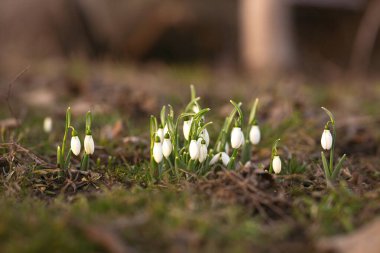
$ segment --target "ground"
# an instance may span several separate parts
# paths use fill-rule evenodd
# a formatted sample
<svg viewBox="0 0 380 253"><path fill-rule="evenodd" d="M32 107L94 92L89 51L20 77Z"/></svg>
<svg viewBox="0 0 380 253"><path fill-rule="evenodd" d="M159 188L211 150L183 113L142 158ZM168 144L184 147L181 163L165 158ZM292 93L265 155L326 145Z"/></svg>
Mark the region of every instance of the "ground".
<svg viewBox="0 0 380 253"><path fill-rule="evenodd" d="M379 123L379 85L375 82L359 85L353 81L311 82L300 77L289 79L255 81L236 72L223 69L211 70L204 67L155 65L139 67L116 64L102 64L75 60L68 63L57 63L34 66L10 85L11 93L5 85L3 94L8 94L1 108L0 179L0 252L265 252L323 252L326 248L335 247L335 236L350 234L376 220L380 213ZM188 88L191 83L195 84L203 106L212 108L209 118L215 123L209 129L212 140L216 138L224 117L232 109L228 99L242 101L245 114L254 98L260 98L258 117L262 133L262 142L253 149L250 162L234 170L220 168L198 177L189 177L173 182L165 178L157 182L149 172L149 114L158 115L163 104L172 104L177 112L185 106L190 96ZM91 170L78 172L79 160L73 157L71 173L61 173L56 165L56 148L62 140L64 125L64 115L67 105L72 107L74 125L83 132L85 112L90 108L94 114L93 134L96 144L96 153L92 156ZM328 107L335 115L337 123L336 156L348 155L337 182L326 184L320 158L320 137L327 119L320 106ZM278 175L267 174L272 142L281 137L279 151L284 163L282 173ZM53 117L53 130L50 134L43 132L42 123L45 116ZM9 119L16 116L18 123Z"/></svg>

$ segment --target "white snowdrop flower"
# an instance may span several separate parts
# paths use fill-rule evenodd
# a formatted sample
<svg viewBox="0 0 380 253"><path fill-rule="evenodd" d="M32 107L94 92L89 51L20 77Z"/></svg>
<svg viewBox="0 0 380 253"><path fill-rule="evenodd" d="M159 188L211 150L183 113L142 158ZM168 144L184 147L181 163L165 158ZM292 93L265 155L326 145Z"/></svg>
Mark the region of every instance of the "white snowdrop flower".
<svg viewBox="0 0 380 253"><path fill-rule="evenodd" d="M86 135L84 141L84 149L86 154L92 155L94 152L95 147L92 135Z"/></svg>
<svg viewBox="0 0 380 253"><path fill-rule="evenodd" d="M165 137L165 138L162 145L162 152L165 158L168 158L170 155L173 149L173 146L171 141L168 135L168 133Z"/></svg>
<svg viewBox="0 0 380 253"><path fill-rule="evenodd" d="M183 126L183 133L186 140L189 140L189 136L191 128L192 120L192 118L189 120L184 121Z"/></svg>
<svg viewBox="0 0 380 253"><path fill-rule="evenodd" d="M189 149L190 158L193 160L197 160L199 156L199 143L195 140L191 140L190 144Z"/></svg>
<svg viewBox="0 0 380 253"><path fill-rule="evenodd" d="M219 161L221 154L222 153L218 153L216 154L215 154L212 158L209 163L210 166L213 165Z"/></svg>
<svg viewBox="0 0 380 253"><path fill-rule="evenodd" d="M209 134L207 130L208 129L205 129L201 132L200 137L201 137L205 140L207 148L209 146L210 140Z"/></svg>
<svg viewBox="0 0 380 253"><path fill-rule="evenodd" d="M52 129L53 122L51 117L46 117L44 120L43 124L43 128L46 133L49 133L53 130Z"/></svg>
<svg viewBox="0 0 380 253"><path fill-rule="evenodd" d="M154 142L153 151L153 157L156 163L160 163L162 161L163 157L163 147L162 147L163 145L159 139L157 137L155 144Z"/></svg>
<svg viewBox="0 0 380 253"><path fill-rule="evenodd" d="M221 152L221 159L224 166L227 166L230 160L230 158L227 153L223 152Z"/></svg>
<svg viewBox="0 0 380 253"><path fill-rule="evenodd" d="M209 164L210 166L215 164L216 163L220 161L222 161L223 165L226 166L227 166L230 160L230 158L227 153L223 152L220 152L213 156L214 157L210 160Z"/></svg>
<svg viewBox="0 0 380 253"><path fill-rule="evenodd" d="M250 130L249 136L250 140L250 141L253 145L257 145L260 141L261 137L260 127L259 129L258 125L253 125Z"/></svg>
<svg viewBox="0 0 380 253"><path fill-rule="evenodd" d="M162 143L164 139L164 130L161 126L156 132L156 137L157 135L160 139L161 144Z"/></svg>
<svg viewBox="0 0 380 253"><path fill-rule="evenodd" d="M80 154L81 148L81 143L79 138L76 134L76 136L72 136L71 141L71 150L74 155L77 156Z"/></svg>
<svg viewBox="0 0 380 253"><path fill-rule="evenodd" d="M277 155L273 157L272 165L273 171L276 173L274 174L279 174L281 171L281 160L279 156Z"/></svg>
<svg viewBox="0 0 380 253"><path fill-rule="evenodd" d="M234 127L231 132L231 144L232 148L237 149L241 147L241 146L244 142L244 136L242 131L240 127Z"/></svg>
<svg viewBox="0 0 380 253"><path fill-rule="evenodd" d="M202 141L200 145L199 154L199 158L198 158L200 163L201 163L205 161L207 157L207 146L205 140L202 140Z"/></svg>
<svg viewBox="0 0 380 253"><path fill-rule="evenodd" d="M321 145L324 150L330 150L332 146L333 138L330 131L331 130L325 129L323 132L321 139Z"/></svg>

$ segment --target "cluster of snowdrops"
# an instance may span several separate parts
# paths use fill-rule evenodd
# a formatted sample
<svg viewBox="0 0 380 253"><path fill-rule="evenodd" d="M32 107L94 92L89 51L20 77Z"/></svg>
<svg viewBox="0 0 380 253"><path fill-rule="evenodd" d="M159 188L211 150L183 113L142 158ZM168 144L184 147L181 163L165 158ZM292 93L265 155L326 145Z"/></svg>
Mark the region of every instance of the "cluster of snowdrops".
<svg viewBox="0 0 380 253"><path fill-rule="evenodd" d="M256 117L256 112L258 104L258 98L254 101L248 118L245 122L241 108L242 104L231 101L233 108L229 115L227 116L216 140L212 146L207 128L212 122L206 122L206 115L211 109L201 107L199 103L200 98L196 96L195 89L191 85L191 99L184 111L176 117L172 106L163 106L159 119L160 124L155 116L151 116L150 121L150 169L152 176L159 179L165 176L175 179L179 179L183 176L196 175L203 175L219 166L228 169L234 169L250 160L252 147L260 142L261 134ZM334 164L334 151L336 135L334 117L330 111L322 107L329 117L321 137L321 145L323 149L321 153L322 166L327 181L336 179L339 173L346 156L345 154ZM71 113L69 107L66 113L66 125L62 145L57 147L57 164L63 171L67 171L70 166L71 153L78 157L81 152L81 143L78 133L71 124ZM89 111L86 116L86 126L84 142L84 151L81 161L80 169L84 170L88 169L90 156L94 153L95 146L91 131L92 115ZM268 173L281 174L282 162L277 150L279 138L273 143ZM48 131L51 127L51 119L47 118L44 123L44 129ZM70 151L66 146L66 140L71 128ZM328 162L324 151L331 151Z"/></svg>

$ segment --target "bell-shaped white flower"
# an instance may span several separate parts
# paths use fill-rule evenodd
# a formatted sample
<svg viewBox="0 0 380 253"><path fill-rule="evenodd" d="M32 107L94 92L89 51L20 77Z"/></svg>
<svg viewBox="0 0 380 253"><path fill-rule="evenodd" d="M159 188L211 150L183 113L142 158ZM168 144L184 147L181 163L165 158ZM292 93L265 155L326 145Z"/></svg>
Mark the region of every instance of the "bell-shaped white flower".
<svg viewBox="0 0 380 253"><path fill-rule="evenodd" d="M200 163L204 162L206 160L207 156L207 146L205 140L202 140L201 144L200 145L199 153L199 157L198 159Z"/></svg>
<svg viewBox="0 0 380 253"><path fill-rule="evenodd" d="M333 140L333 138L330 131L331 130L325 129L323 132L321 139L321 145L324 150L330 150L332 146Z"/></svg>
<svg viewBox="0 0 380 253"><path fill-rule="evenodd" d="M160 139L161 144L162 143L164 139L164 134L165 136L164 131L164 130L161 126L160 128L158 128L156 132L156 137L157 135Z"/></svg>
<svg viewBox="0 0 380 253"><path fill-rule="evenodd" d="M44 120L43 124L43 128L46 133L49 133L53 130L52 129L53 122L51 117L46 117Z"/></svg>
<svg viewBox="0 0 380 253"><path fill-rule="evenodd" d="M253 125L250 130L249 137L250 141L253 145L257 145L260 141L261 140L261 136L260 127L259 129L258 125Z"/></svg>
<svg viewBox="0 0 380 253"><path fill-rule="evenodd" d="M244 136L242 131L240 127L235 127L232 129L231 136L231 144L232 148L237 149L241 147L241 146L244 142Z"/></svg>
<svg viewBox="0 0 380 253"><path fill-rule="evenodd" d="M74 155L77 156L80 154L81 148L81 144L80 140L78 136L72 136L71 141L71 150Z"/></svg>
<svg viewBox="0 0 380 253"><path fill-rule="evenodd" d="M276 154L273 158L272 162L272 166L273 170L275 173L275 174L279 174L281 171L281 160L279 156L277 155Z"/></svg>
<svg viewBox="0 0 380 253"><path fill-rule="evenodd" d="M199 157L199 143L195 140L191 140L189 147L189 151L190 157L192 160L197 160Z"/></svg>
<svg viewBox="0 0 380 253"><path fill-rule="evenodd" d="M220 161L222 161L223 165L226 166L227 166L230 160L230 158L227 153L223 152L220 152L213 156L214 157L210 160L209 164L210 166L215 164L216 163Z"/></svg>
<svg viewBox="0 0 380 253"><path fill-rule="evenodd" d="M152 154L153 152L153 157L156 163L160 163L162 161L163 157L163 146L162 148L163 144L159 141L161 140L157 140L154 144Z"/></svg>
<svg viewBox="0 0 380 253"><path fill-rule="evenodd" d="M189 140L189 136L191 128L192 122L192 118L189 120L185 120L183 124L183 133L186 140Z"/></svg>
<svg viewBox="0 0 380 253"><path fill-rule="evenodd" d="M209 146L210 140L209 134L207 130L208 129L205 129L201 132L200 137L203 138L205 140L207 148Z"/></svg>
<svg viewBox="0 0 380 253"><path fill-rule="evenodd" d="M169 137L170 136L165 136L162 146L162 152L165 158L168 158L170 155L173 149L173 146L171 141Z"/></svg>
<svg viewBox="0 0 380 253"><path fill-rule="evenodd" d="M91 155L94 153L95 146L94 143L92 135L86 135L84 141L84 149L86 154Z"/></svg>

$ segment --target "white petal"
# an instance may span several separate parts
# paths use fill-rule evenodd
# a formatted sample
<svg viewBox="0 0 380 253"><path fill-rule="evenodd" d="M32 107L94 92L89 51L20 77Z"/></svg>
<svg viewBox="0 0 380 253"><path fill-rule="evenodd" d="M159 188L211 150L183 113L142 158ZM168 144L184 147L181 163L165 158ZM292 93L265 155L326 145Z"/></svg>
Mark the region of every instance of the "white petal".
<svg viewBox="0 0 380 253"><path fill-rule="evenodd" d="M200 149L199 158L199 162L201 163L205 161L207 157L207 146L205 144L201 144Z"/></svg>
<svg viewBox="0 0 380 253"><path fill-rule="evenodd" d="M197 141L195 140L191 140L190 144L189 149L190 158L193 160L197 160L199 156L199 145Z"/></svg>
<svg viewBox="0 0 380 253"><path fill-rule="evenodd" d="M204 129L200 135L205 141L206 142L206 146L208 147L210 142L210 139L209 134L207 130L208 129Z"/></svg>
<svg viewBox="0 0 380 253"><path fill-rule="evenodd" d="M260 141L261 137L261 133L259 127L257 125L253 125L250 130L249 136L250 140L250 141L253 145L257 145Z"/></svg>
<svg viewBox="0 0 380 253"><path fill-rule="evenodd" d="M209 163L209 165L213 165L219 161L221 154L222 153L217 153L217 154L213 156Z"/></svg>
<svg viewBox="0 0 380 253"><path fill-rule="evenodd" d="M164 139L162 146L162 150L163 154L165 157L166 158L168 158L170 155L172 151L173 147L170 139Z"/></svg>
<svg viewBox="0 0 380 253"><path fill-rule="evenodd" d="M272 163L272 167L274 172L277 174L279 174L281 171L281 160L279 156L274 156Z"/></svg>
<svg viewBox="0 0 380 253"><path fill-rule="evenodd" d="M323 132L321 139L321 145L324 150L330 150L332 146L333 139L330 131L326 129Z"/></svg>
<svg viewBox="0 0 380 253"><path fill-rule="evenodd" d="M230 158L227 153L223 152L221 152L221 159L224 166L227 166L230 160Z"/></svg>
<svg viewBox="0 0 380 253"><path fill-rule="evenodd" d="M164 139L164 130L161 128L159 128L156 132L156 137L157 135L160 139L161 144L162 143Z"/></svg>
<svg viewBox="0 0 380 253"><path fill-rule="evenodd" d="M183 127L183 133L186 140L189 140L189 136L191 128L192 120L193 119L185 121L184 120Z"/></svg>
<svg viewBox="0 0 380 253"><path fill-rule="evenodd" d="M244 137L240 127L234 127L231 132L231 144L232 148L236 149L240 147L244 141Z"/></svg>
<svg viewBox="0 0 380 253"><path fill-rule="evenodd" d="M75 156L78 156L81 150L81 144L80 140L78 136L73 136L71 139L71 150Z"/></svg>
<svg viewBox="0 0 380 253"><path fill-rule="evenodd" d="M86 154L93 154L94 152L94 147L95 149L94 142L92 136L93 135L86 135L84 141L84 147Z"/></svg>
<svg viewBox="0 0 380 253"><path fill-rule="evenodd" d="M161 162L163 158L162 145L160 142L155 142L153 148L153 157L156 162L156 163L160 163Z"/></svg>
<svg viewBox="0 0 380 253"><path fill-rule="evenodd" d="M166 123L165 126L163 130L164 138L165 136L168 132L169 130L168 131L168 126Z"/></svg>

